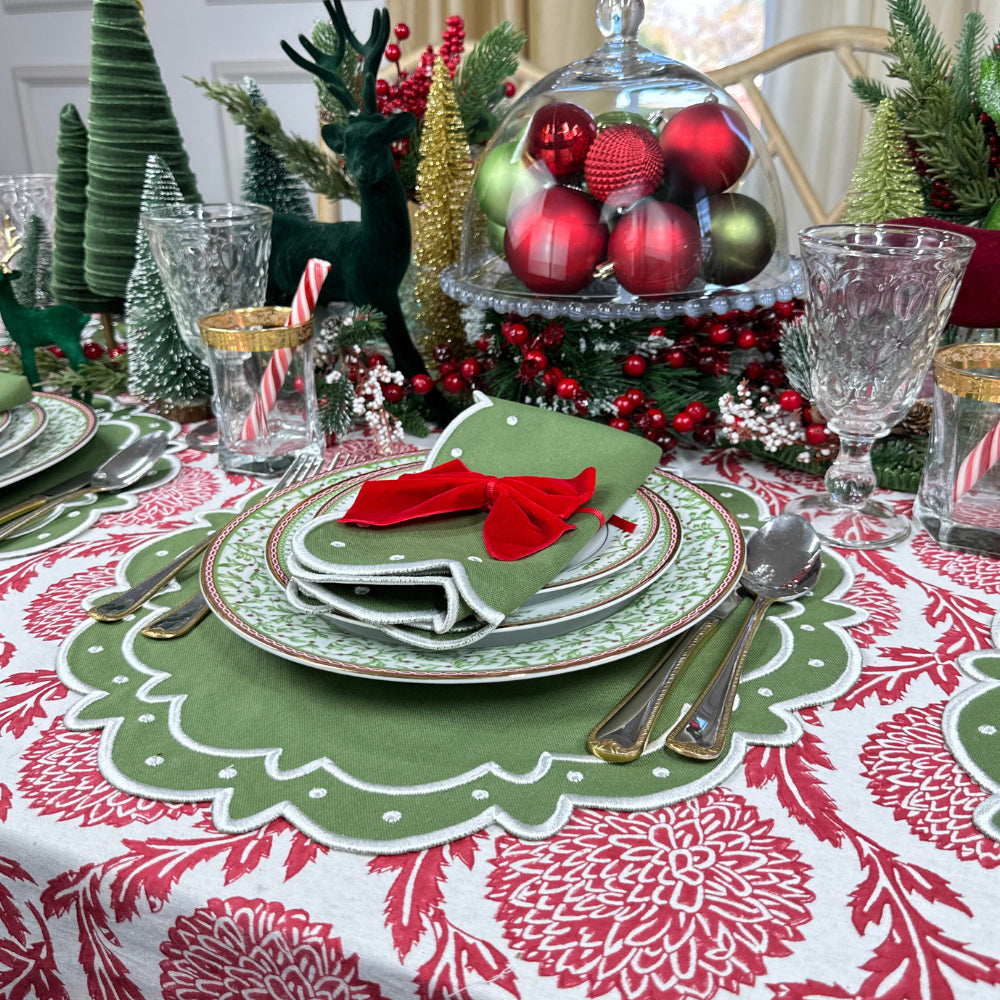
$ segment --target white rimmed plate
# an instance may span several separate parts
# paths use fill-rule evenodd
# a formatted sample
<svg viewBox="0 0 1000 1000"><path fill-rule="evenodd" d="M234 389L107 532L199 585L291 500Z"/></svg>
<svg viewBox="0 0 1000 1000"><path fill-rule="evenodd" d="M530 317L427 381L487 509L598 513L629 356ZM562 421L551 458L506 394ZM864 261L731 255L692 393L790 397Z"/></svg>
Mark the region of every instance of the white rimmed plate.
<svg viewBox="0 0 1000 1000"><path fill-rule="evenodd" d="M7 412L8 420L3 435L0 439L0 462L9 457L25 449L43 433L47 420L47 412L34 396L31 400L18 406Z"/></svg>
<svg viewBox="0 0 1000 1000"><path fill-rule="evenodd" d="M744 539L734 519L716 499L695 485L666 473L654 473L645 484L677 513L682 539L669 571L628 604L601 621L573 631L571 642L567 636L539 639L498 648L488 647L445 652L415 650L398 644L348 634L322 616L300 614L288 606L281 586L262 563L263 548L277 520L287 511L318 491L371 469L396 466L413 459L410 455L344 472L332 473L269 497L239 515L217 535L202 564L202 588L214 612L225 625L250 642L277 655L313 667L351 675L399 681L461 683L504 681L567 672L609 662L659 643L703 618L737 583L744 561Z"/></svg>

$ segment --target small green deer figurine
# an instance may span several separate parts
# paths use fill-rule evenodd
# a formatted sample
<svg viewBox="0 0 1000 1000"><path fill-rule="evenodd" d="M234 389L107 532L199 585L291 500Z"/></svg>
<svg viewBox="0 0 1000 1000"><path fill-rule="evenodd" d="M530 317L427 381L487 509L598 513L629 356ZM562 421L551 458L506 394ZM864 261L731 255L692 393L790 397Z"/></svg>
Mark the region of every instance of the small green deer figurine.
<svg viewBox="0 0 1000 1000"><path fill-rule="evenodd" d="M74 370L79 369L86 361L80 341L80 334L91 316L67 304L59 304L44 308L24 307L17 301L12 285L21 273L10 268L10 261L22 249L20 237L8 217L4 218L4 238L8 248L0 259L0 315L9 335L19 347L23 372L35 389L39 386L40 378L34 352L39 347L57 346L62 350Z"/></svg>

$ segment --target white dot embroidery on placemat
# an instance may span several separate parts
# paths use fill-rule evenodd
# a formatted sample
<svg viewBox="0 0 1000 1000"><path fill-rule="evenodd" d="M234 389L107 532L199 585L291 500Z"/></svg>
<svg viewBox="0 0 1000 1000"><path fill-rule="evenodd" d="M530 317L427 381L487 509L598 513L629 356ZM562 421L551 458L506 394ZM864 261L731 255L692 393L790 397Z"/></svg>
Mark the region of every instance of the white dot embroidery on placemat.
<svg viewBox="0 0 1000 1000"><path fill-rule="evenodd" d="M398 823L402 818L402 814L395 810L391 810L384 813L382 817L383 821L390 823Z"/></svg>
<svg viewBox="0 0 1000 1000"><path fill-rule="evenodd" d="M669 777L671 772L668 768L660 766L653 768L652 773L654 777L665 779Z"/></svg>
<svg viewBox="0 0 1000 1000"><path fill-rule="evenodd" d="M231 779L237 776L238 773L235 767L231 766L227 766L218 772L218 776L223 779Z"/></svg>
<svg viewBox="0 0 1000 1000"><path fill-rule="evenodd" d="M122 675L117 675L112 678L113 683L121 685L129 683L129 677Z"/></svg>
<svg viewBox="0 0 1000 1000"><path fill-rule="evenodd" d="M105 651L103 645L94 645L87 648L88 653L95 654Z"/></svg>
<svg viewBox="0 0 1000 1000"><path fill-rule="evenodd" d="M584 781L584 776L582 772L576 771L569 771L566 776L568 781L574 783L578 783Z"/></svg>
<svg viewBox="0 0 1000 1000"><path fill-rule="evenodd" d="M342 540L335 540L331 542L331 547L338 548L345 548L347 543Z"/></svg>
<svg viewBox="0 0 1000 1000"><path fill-rule="evenodd" d="M825 661L817 658L813 658L808 661L808 665L815 667L821 667L825 666Z"/></svg>
<svg viewBox="0 0 1000 1000"><path fill-rule="evenodd" d="M160 549L155 552L155 555L160 558L163 558L170 554L169 553L168 550Z"/></svg>
<svg viewBox="0 0 1000 1000"><path fill-rule="evenodd" d="M478 800L484 800L489 798L489 792L484 789L475 789L472 793L473 799Z"/></svg>
<svg viewBox="0 0 1000 1000"><path fill-rule="evenodd" d="M145 764L151 767L159 766L165 762L165 758L160 755L153 755L145 759Z"/></svg>
<svg viewBox="0 0 1000 1000"><path fill-rule="evenodd" d="M482 563L483 562L482 558L474 555L472 555L467 557L467 561L478 563Z"/></svg>
<svg viewBox="0 0 1000 1000"><path fill-rule="evenodd" d="M462 456L463 452L461 448L456 447L451 449L450 454L452 458L458 458Z"/></svg>
<svg viewBox="0 0 1000 1000"><path fill-rule="evenodd" d="M510 426L516 426L518 422L518 417L511 415L506 418L506 423Z"/></svg>
<svg viewBox="0 0 1000 1000"><path fill-rule="evenodd" d="M78 510L72 510L67 513L67 517L72 518L78 518L81 512Z"/></svg>
<svg viewBox="0 0 1000 1000"><path fill-rule="evenodd" d="M996 734L997 730L993 725L986 724L978 727L978 731L983 735L988 736L992 736Z"/></svg>
<svg viewBox="0 0 1000 1000"><path fill-rule="evenodd" d="M156 717L150 713L145 713L137 717L138 718L137 722L141 723L146 724L154 722Z"/></svg>
<svg viewBox="0 0 1000 1000"><path fill-rule="evenodd" d="M405 559L405 556L401 554L394 554L389 556L389 561L401 561Z"/></svg>
<svg viewBox="0 0 1000 1000"><path fill-rule="evenodd" d="M809 624L802 624L800 627L801 630L807 632L815 632L815 627Z"/></svg>
<svg viewBox="0 0 1000 1000"><path fill-rule="evenodd" d="M768 698L773 697L773 692L770 688L764 687L758 688L758 693L761 697Z"/></svg>
<svg viewBox="0 0 1000 1000"><path fill-rule="evenodd" d="M311 799L319 799L324 798L328 793L328 789L320 787L315 787L310 790L308 794Z"/></svg>

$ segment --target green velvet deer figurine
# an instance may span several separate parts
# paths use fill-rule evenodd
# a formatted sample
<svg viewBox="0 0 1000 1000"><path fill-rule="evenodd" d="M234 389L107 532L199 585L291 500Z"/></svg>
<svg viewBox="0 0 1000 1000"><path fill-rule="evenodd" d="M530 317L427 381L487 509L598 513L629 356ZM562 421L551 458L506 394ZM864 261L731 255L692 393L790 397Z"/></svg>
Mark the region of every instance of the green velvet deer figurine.
<svg viewBox="0 0 1000 1000"><path fill-rule="evenodd" d="M408 376L425 371L423 360L410 337L399 302L398 288L410 262L411 234L405 190L397 174L391 144L411 133L417 123L414 114L403 111L384 117L376 107L376 75L389 34L388 10L375 11L369 40L362 46L349 26L340 0L323 0L337 34L336 51L326 55L302 34L298 38L312 62L283 41L283 50L298 65L317 77L348 113L347 124L328 124L320 131L327 146L344 157L346 168L357 184L360 206L360 221L322 223L280 213L273 219L269 282L271 299L290 300L310 256L328 260L333 264L319 295L320 302L343 301L373 306L386 315L386 337L396 367ZM341 77L340 66L348 43L362 59L362 90L360 107Z"/></svg>
<svg viewBox="0 0 1000 1000"><path fill-rule="evenodd" d="M0 259L0 315L9 335L19 348L23 372L33 387L38 387L40 379L34 351L38 347L58 346L74 369L80 368L86 361L80 342L80 334L91 316L70 305L58 304L42 309L20 305L14 293L13 283L21 273L10 268L10 261L22 249L20 238L9 219L4 218L4 238L8 248Z"/></svg>

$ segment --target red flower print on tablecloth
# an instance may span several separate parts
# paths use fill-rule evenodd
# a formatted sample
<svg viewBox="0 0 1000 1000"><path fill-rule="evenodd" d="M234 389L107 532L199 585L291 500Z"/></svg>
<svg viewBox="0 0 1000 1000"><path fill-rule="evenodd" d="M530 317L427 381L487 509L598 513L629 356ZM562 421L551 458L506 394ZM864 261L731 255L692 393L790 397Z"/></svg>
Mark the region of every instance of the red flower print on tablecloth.
<svg viewBox="0 0 1000 1000"><path fill-rule="evenodd" d="M183 466L181 473L174 479L161 487L138 494L139 505L133 509L107 516L104 520L104 525L110 528L151 525L180 519L188 521L192 510L202 507L220 492L221 487L215 474L207 470Z"/></svg>
<svg viewBox="0 0 1000 1000"><path fill-rule="evenodd" d="M860 758L876 803L893 809L894 818L905 822L920 839L933 843L937 848L954 852L963 860L977 861L988 869L1000 866L1000 844L984 836L973 824L971 815L988 794L959 766L945 742L941 727L944 701L929 706L909 708L880 725L862 749Z"/></svg>
<svg viewBox="0 0 1000 1000"><path fill-rule="evenodd" d="M897 601L884 586L869 575L860 573L855 578L845 600L868 613L865 621L851 628L851 637L863 648L873 645L877 640L891 635L898 625L900 617L900 613Z"/></svg>
<svg viewBox="0 0 1000 1000"><path fill-rule="evenodd" d="M235 897L228 899L210 899L207 905L176 921L159 949L165 957L161 962L161 984L163 1000L386 1000L377 984L359 978L357 955L344 956L341 942L329 924L312 923L304 911L287 909L279 903Z"/></svg>
<svg viewBox="0 0 1000 1000"><path fill-rule="evenodd" d="M509 944L526 960L537 962L543 975L556 976L561 989L586 985L589 998L616 992L626 1000L707 998L752 982L766 971L766 958L790 954L788 943L803 937L797 927L809 920L813 893L807 888L808 870L787 839L772 835L772 824L739 796L719 788L692 801L652 812L620 813L578 810L557 835L541 843L529 843L507 836L499 837L487 896L499 903L498 916Z"/></svg>
<svg viewBox="0 0 1000 1000"><path fill-rule="evenodd" d="M161 819L196 814L203 809L203 804L170 804L133 796L119 790L104 780L97 766L98 733L72 732L64 728L61 720L57 720L21 753L21 771L18 789L32 808L42 815L56 816L61 821L77 821L83 826L125 827L132 823L151 823Z"/></svg>
<svg viewBox="0 0 1000 1000"><path fill-rule="evenodd" d="M69 576L53 584L30 602L24 614L24 627L29 634L44 641L61 642L83 618L82 604L85 598L100 590L114 586L116 562L110 562Z"/></svg>
<svg viewBox="0 0 1000 1000"><path fill-rule="evenodd" d="M951 581L973 588L980 589L995 593L1000 587L1000 560L984 558L976 555L949 550L942 547L926 532L919 532L913 537L912 546L914 553L922 565L940 574Z"/></svg>

